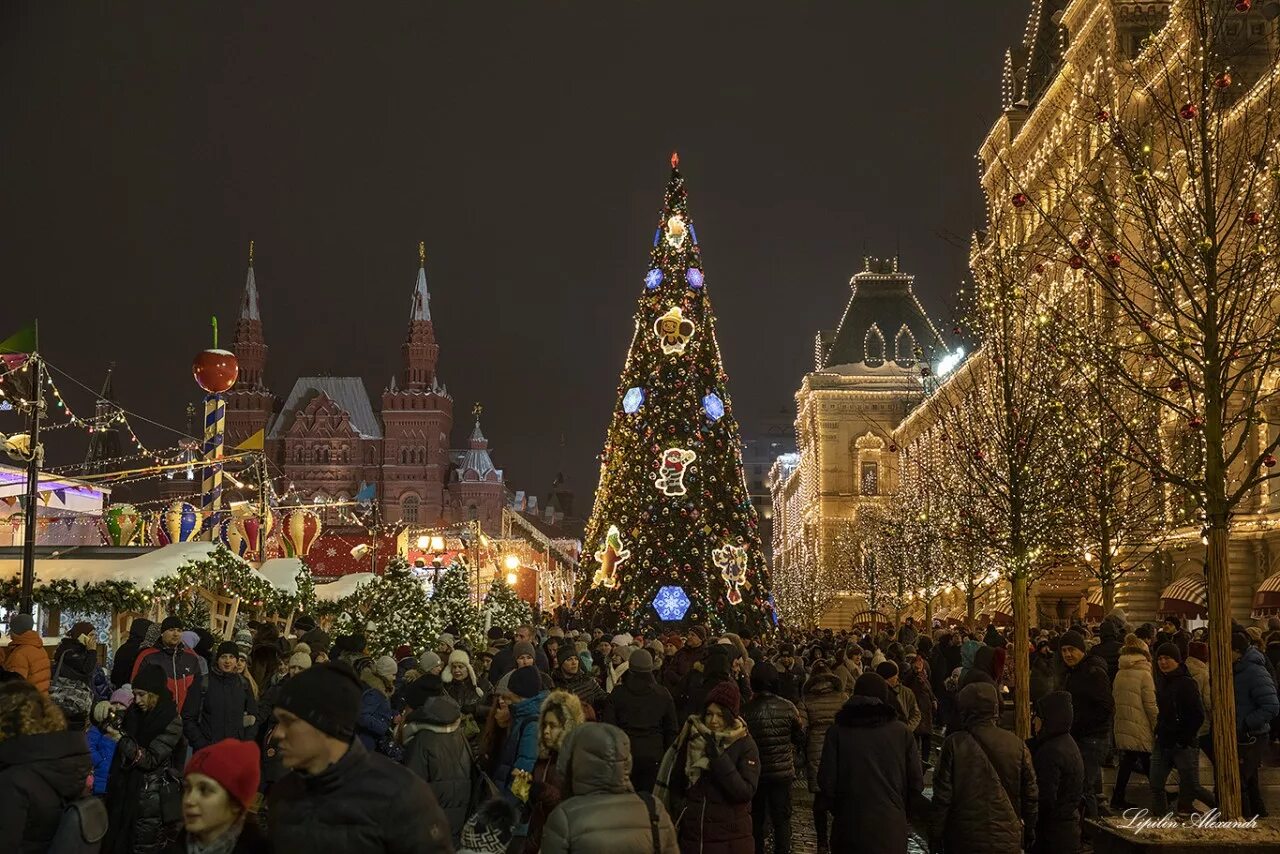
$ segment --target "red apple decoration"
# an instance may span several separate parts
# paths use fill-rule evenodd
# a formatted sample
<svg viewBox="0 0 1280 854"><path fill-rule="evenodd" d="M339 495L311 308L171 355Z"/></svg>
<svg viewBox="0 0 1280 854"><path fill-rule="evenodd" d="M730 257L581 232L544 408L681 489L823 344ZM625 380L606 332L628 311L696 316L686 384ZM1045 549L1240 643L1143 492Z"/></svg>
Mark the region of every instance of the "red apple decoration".
<svg viewBox="0 0 1280 854"><path fill-rule="evenodd" d="M198 354L193 361L192 370L196 382L206 392L212 394L225 393L233 386L238 376L238 363L235 355L229 351L218 349L206 349Z"/></svg>

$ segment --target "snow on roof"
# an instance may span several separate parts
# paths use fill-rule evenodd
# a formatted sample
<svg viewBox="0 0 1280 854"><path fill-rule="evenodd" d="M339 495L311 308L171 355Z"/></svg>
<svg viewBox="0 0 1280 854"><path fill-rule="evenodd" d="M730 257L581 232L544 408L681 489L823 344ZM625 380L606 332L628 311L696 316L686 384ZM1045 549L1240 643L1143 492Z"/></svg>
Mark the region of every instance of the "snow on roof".
<svg viewBox="0 0 1280 854"><path fill-rule="evenodd" d="M331 603L336 602L350 595L356 591L357 587L372 580L377 577L372 573L353 573L344 576L332 582L316 585L315 591L317 601Z"/></svg>
<svg viewBox="0 0 1280 854"><path fill-rule="evenodd" d="M307 571L305 566L299 558L273 558L262 563L258 570L271 584L274 589L289 595L297 595L298 591L297 578L299 572Z"/></svg>
<svg viewBox="0 0 1280 854"><path fill-rule="evenodd" d="M293 423L298 411L304 408L318 393L323 393L349 415L351 427L363 438L382 438L382 432L362 379L358 377L313 377L298 377L279 415L273 423L268 435L270 439L279 438Z"/></svg>
<svg viewBox="0 0 1280 854"><path fill-rule="evenodd" d="M76 581L80 587L112 581L133 583L138 589L151 589L158 579L172 576L185 564L208 557L218 545L205 541L170 544L136 557L116 560L77 558L72 551L67 558L38 558L35 565L37 586L60 580ZM0 561L0 579L20 576L22 563L19 559Z"/></svg>

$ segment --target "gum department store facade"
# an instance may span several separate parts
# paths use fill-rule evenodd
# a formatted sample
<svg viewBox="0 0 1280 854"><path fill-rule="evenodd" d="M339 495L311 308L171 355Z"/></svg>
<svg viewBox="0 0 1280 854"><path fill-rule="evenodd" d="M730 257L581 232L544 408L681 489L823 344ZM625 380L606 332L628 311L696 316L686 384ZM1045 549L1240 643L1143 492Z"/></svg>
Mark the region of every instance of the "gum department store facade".
<svg viewBox="0 0 1280 854"><path fill-rule="evenodd" d="M869 607L864 599L837 584L838 538L866 508L884 503L897 487L902 460L939 453L939 429L933 409L925 405L921 368L936 368L948 347L913 295L911 277L898 271L897 262L868 261L849 283L853 292L836 332L819 332L815 344L815 369L804 378L796 396L797 453L777 458L770 473L774 520L773 537L775 594L785 620L844 629ZM987 197L1000 196L1005 166L1023 176L1027 185L1087 168L1103 140L1090 141L1086 152L1069 126L1084 113L1075 100L1092 76L1137 58L1143 40L1165 27L1170 3L1109 0L1033 0L1023 41L1005 57L1003 110L978 151L982 186ZM1265 482L1238 516L1230 542L1231 608L1234 617L1248 626L1259 587L1280 589L1280 489ZM1172 531L1167 546L1118 578L1114 600L1132 622L1155 619L1164 597L1203 599L1204 547L1194 529ZM1101 596L1095 579L1066 567L1036 581L1031 590L1031 625L1062 622L1088 609L1100 617ZM979 596L974 609L980 622L1009 612L1007 584L991 583ZM966 613L965 595L953 585L932 601L934 617L961 619ZM1255 37L1275 41L1275 24L1255 12L1239 21ZM1233 69L1262 86L1277 86L1277 75L1246 67ZM984 356L980 349L951 376L971 369ZM916 601L903 615L924 616L924 602Z"/></svg>

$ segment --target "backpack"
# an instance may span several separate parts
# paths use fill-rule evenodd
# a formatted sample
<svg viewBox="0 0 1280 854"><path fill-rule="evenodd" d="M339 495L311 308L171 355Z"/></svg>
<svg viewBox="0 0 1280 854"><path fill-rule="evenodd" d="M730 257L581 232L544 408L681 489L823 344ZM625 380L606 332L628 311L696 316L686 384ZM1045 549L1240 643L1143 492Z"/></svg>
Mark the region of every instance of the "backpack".
<svg viewBox="0 0 1280 854"><path fill-rule="evenodd" d="M48 850L49 854L98 854L108 826L108 815L103 801L95 797L85 797L73 801L64 809L57 829Z"/></svg>

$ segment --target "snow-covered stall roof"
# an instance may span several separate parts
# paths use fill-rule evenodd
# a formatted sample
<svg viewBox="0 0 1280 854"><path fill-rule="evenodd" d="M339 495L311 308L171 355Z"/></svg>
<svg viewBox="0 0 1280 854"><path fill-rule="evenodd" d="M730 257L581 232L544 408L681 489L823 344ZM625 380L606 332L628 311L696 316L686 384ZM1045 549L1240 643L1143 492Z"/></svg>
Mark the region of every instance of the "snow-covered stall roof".
<svg viewBox="0 0 1280 854"><path fill-rule="evenodd" d="M341 577L333 582L316 585L315 592L317 601L330 603L337 602L355 592L359 585L370 581L377 577L372 573L353 573Z"/></svg>
<svg viewBox="0 0 1280 854"><path fill-rule="evenodd" d="M185 564L207 558L219 545L205 541L169 544L136 557L110 560L71 556L60 558L49 557L37 559L35 566L35 586L47 585L60 580L74 581L81 587L110 581L131 583L139 589L150 590L159 579L173 576ZM21 574L22 560L0 560L0 579L19 578ZM296 580L290 579L291 589L282 588L256 570L250 570L278 588L296 594Z"/></svg>
<svg viewBox="0 0 1280 854"><path fill-rule="evenodd" d="M301 572L307 571L305 566L299 558L274 558L266 561L259 567L258 572L266 578L273 588L284 594L294 596L298 594L297 576Z"/></svg>

